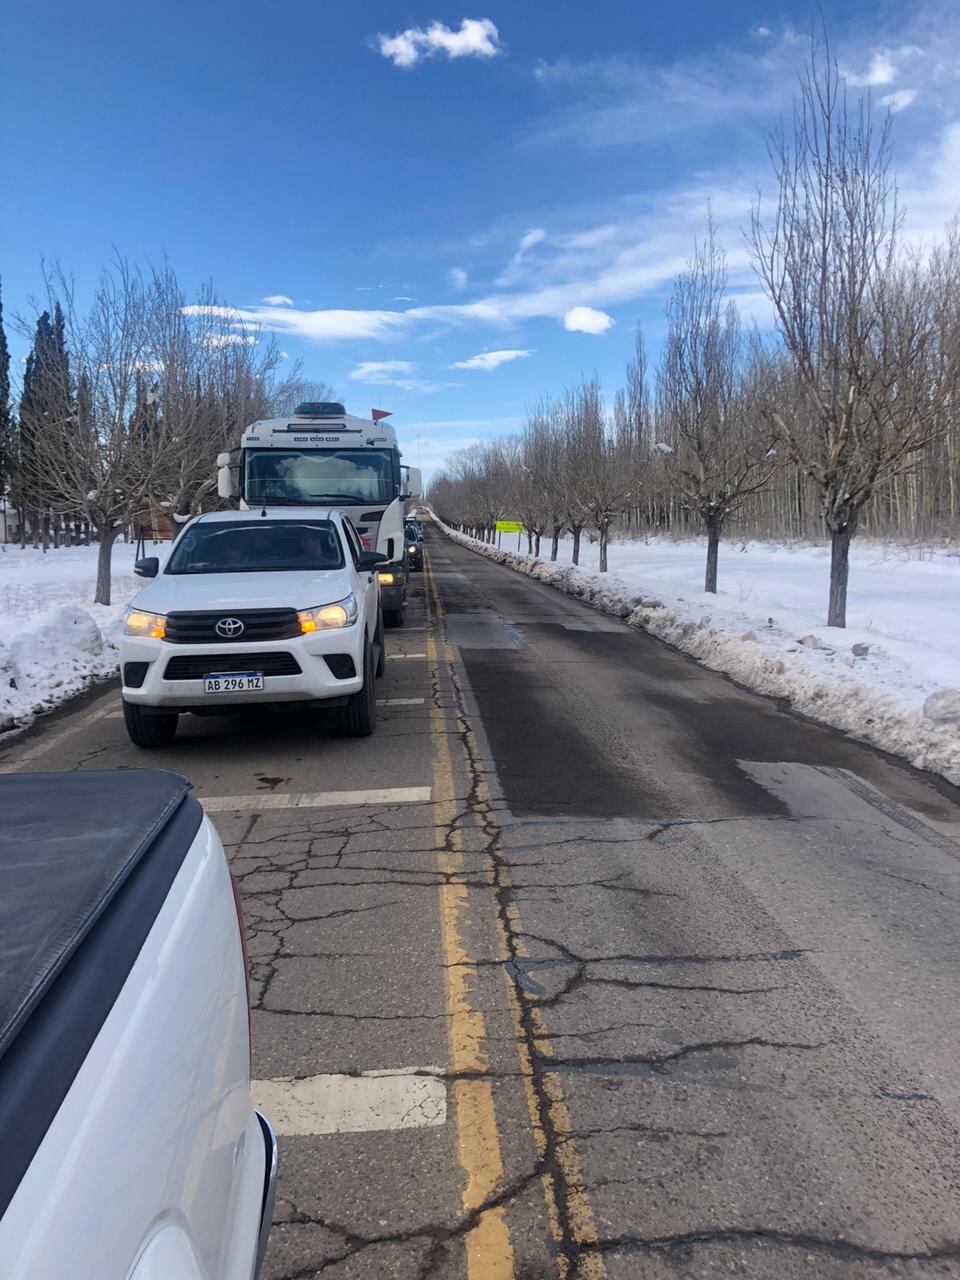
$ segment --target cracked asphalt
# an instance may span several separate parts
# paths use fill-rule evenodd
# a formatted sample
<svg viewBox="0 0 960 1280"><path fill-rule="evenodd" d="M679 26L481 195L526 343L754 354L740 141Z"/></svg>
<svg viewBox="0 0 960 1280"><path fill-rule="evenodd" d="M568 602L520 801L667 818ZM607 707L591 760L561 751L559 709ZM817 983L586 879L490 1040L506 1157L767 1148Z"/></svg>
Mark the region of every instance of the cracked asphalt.
<svg viewBox="0 0 960 1280"><path fill-rule="evenodd" d="M340 741L324 717L190 722L172 747L144 756L126 742L115 689L102 690L38 726L0 755L0 766L65 769L157 765L188 773L202 798L430 786L430 800L332 808L249 808L214 813L240 886L248 931L253 1001L254 1074L259 1080L389 1071L442 1078L449 1099L444 1124L282 1137L277 1216L263 1275L271 1280L451 1277L457 1280L702 1277L960 1277L960 794L946 785L746 692L653 639L427 531L428 571L415 577L408 627L390 633L378 732L368 741Z"/></svg>

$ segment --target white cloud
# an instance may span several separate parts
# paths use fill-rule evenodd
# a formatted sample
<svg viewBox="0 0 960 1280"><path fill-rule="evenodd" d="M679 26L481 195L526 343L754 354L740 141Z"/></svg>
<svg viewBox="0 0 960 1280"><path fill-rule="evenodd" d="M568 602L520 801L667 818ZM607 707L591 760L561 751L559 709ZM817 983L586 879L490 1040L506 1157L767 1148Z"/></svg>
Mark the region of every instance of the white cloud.
<svg viewBox="0 0 960 1280"><path fill-rule="evenodd" d="M848 70L844 74L848 85L852 87L877 87L891 84L897 74L892 59L887 51L878 51L872 57L866 72L857 74Z"/></svg>
<svg viewBox="0 0 960 1280"><path fill-rule="evenodd" d="M209 334L203 338L204 345L211 349L215 349L235 345L254 345L257 340L253 334L229 333Z"/></svg>
<svg viewBox="0 0 960 1280"><path fill-rule="evenodd" d="M529 250L546 240L546 231L542 228L533 228L522 237L517 250L507 267L497 281L498 285L504 285L510 283L515 277Z"/></svg>
<svg viewBox="0 0 960 1280"><path fill-rule="evenodd" d="M880 100L881 105L888 107L891 112L895 114L913 104L917 97L918 91L914 89L902 89L883 96Z"/></svg>
<svg viewBox="0 0 960 1280"><path fill-rule="evenodd" d="M392 61L397 68L409 69L420 61L441 54L451 59L469 56L491 58L502 51L497 26L489 19L463 19L457 31L440 22L434 22L427 28L411 27L393 36L380 33L375 38L381 54Z"/></svg>
<svg viewBox="0 0 960 1280"><path fill-rule="evenodd" d="M484 352L462 361L454 362L451 368L491 371L503 364L528 357L533 353L532 349L506 349L494 351Z"/></svg>
<svg viewBox="0 0 960 1280"><path fill-rule="evenodd" d="M412 302L416 300L414 297L406 295L396 295L393 300L400 302Z"/></svg>
<svg viewBox="0 0 960 1280"><path fill-rule="evenodd" d="M749 35L756 39L765 39L770 37L772 33L770 28L764 25L756 25L750 29Z"/></svg>
<svg viewBox="0 0 960 1280"><path fill-rule="evenodd" d="M457 291L461 291L466 288L468 281L468 276L466 271L462 267L454 266L448 271L448 280L451 287Z"/></svg>
<svg viewBox="0 0 960 1280"><path fill-rule="evenodd" d="M389 360L387 361L363 361L356 365L347 375L348 379L370 385L391 386L402 390L428 393L441 389L438 385L417 377L418 367L416 363L403 360Z"/></svg>
<svg viewBox="0 0 960 1280"><path fill-rule="evenodd" d="M582 332L592 334L600 334L608 330L615 323L612 317L602 311L582 305L571 308L563 317L564 328L572 332Z"/></svg>
<svg viewBox="0 0 960 1280"><path fill-rule="evenodd" d="M276 294L264 297L261 301L270 306L294 306L294 300L289 296L282 294Z"/></svg>
<svg viewBox="0 0 960 1280"><path fill-rule="evenodd" d="M409 375L415 373L418 365L409 361L397 360L388 361L367 361L361 362L346 375L352 380L370 382L384 382L393 383L397 375Z"/></svg>

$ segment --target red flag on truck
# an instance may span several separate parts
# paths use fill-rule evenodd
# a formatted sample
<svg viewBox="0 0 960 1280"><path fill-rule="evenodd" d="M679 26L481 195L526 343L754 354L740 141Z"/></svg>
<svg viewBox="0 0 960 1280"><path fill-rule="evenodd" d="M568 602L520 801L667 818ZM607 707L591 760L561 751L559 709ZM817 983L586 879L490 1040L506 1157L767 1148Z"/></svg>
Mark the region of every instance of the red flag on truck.
<svg viewBox="0 0 960 1280"><path fill-rule="evenodd" d="M376 422L387 417L392 416L392 411L385 411L378 409L372 409L372 420Z"/></svg>

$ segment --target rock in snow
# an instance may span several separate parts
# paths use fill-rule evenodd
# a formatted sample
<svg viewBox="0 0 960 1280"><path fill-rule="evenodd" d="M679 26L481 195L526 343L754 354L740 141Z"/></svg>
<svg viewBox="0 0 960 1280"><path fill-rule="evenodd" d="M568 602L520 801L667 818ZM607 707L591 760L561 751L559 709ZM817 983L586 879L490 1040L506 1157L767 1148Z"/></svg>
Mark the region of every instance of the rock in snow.
<svg viewBox="0 0 960 1280"><path fill-rule="evenodd" d="M869 644L859 642L852 645L852 652L855 657L865 657L869 654L870 648Z"/></svg>
<svg viewBox="0 0 960 1280"><path fill-rule="evenodd" d="M941 724L960 724L960 689L944 689L931 694L924 703L923 713L926 718Z"/></svg>

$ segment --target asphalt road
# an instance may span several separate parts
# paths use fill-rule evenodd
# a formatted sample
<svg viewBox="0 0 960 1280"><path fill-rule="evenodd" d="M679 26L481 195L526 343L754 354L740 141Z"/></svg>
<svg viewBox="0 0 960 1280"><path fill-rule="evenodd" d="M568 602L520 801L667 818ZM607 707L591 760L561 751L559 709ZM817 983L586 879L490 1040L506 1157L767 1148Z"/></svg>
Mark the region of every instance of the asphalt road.
<svg viewBox="0 0 960 1280"><path fill-rule="evenodd" d="M407 627L390 633L378 731L369 741L340 741L324 717L189 722L172 748L144 755L127 744L114 688L47 720L0 756L0 768L65 769L161 765L188 773L219 826L241 885L252 962L255 1093L281 1127L281 1182L267 1280L455 1277L459 1280L737 1276L771 1279L960 1276L960 793L746 692L646 636L429 532L427 573L417 576Z"/></svg>

